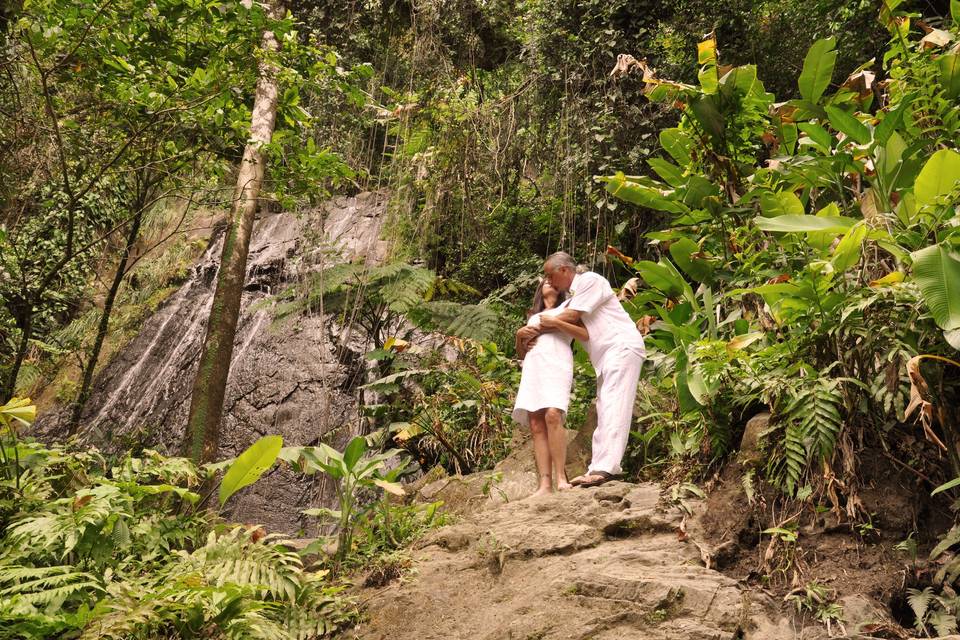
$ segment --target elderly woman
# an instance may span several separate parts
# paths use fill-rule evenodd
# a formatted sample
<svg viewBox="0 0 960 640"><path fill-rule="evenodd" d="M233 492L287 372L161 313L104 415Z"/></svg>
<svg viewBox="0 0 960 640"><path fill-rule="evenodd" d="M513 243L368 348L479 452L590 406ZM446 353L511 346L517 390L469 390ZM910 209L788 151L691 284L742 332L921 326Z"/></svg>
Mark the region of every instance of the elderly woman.
<svg viewBox="0 0 960 640"><path fill-rule="evenodd" d="M521 379L513 415L516 421L530 427L532 433L535 459L539 477L539 485L534 497L552 493L554 479L559 490L570 489L565 470L566 452L566 439L563 427L564 419L568 407L573 378L573 356L571 343L574 338L583 342L588 341L589 336L585 326L560 320L556 317L564 307L564 296L547 281L543 280L536 290L526 326L548 331L532 339L525 338L522 330L517 334L517 354L524 359Z"/></svg>

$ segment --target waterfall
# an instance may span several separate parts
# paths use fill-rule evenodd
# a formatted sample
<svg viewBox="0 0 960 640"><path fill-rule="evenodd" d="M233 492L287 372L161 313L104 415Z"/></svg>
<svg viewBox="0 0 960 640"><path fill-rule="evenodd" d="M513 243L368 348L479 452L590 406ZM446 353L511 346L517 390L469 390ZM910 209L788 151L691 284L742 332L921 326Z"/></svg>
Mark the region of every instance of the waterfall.
<svg viewBox="0 0 960 640"><path fill-rule="evenodd" d="M245 287L227 387L221 433L220 459L235 456L263 434L281 434L286 445L304 445L324 441L341 448L358 431L357 399L349 388L353 374L343 362L363 359L342 357L343 348L360 354L365 345L333 342L341 332L333 318L307 314L274 323L270 298L310 272L342 261L382 262L388 249L379 236L388 194L377 192L335 198L316 210L298 214L286 212L266 215L256 221L250 246ZM184 436L191 393L214 290L224 233L215 236L185 283L144 323L138 335L119 351L98 374L81 420L80 439L108 450L119 450L145 445L167 454L178 454ZM327 487L313 486L284 469L275 469L248 491L240 493L231 503L230 518L264 524L274 530L294 532L306 525L300 519L299 510L334 500ZM37 433L52 440L62 430L66 409L44 414L37 424Z"/></svg>

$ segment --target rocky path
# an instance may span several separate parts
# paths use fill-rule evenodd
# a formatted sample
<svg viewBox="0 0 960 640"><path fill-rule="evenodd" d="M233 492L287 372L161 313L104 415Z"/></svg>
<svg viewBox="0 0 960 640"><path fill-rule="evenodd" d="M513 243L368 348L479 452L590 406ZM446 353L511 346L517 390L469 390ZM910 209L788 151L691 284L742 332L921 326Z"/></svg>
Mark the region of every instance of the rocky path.
<svg viewBox="0 0 960 640"><path fill-rule="evenodd" d="M429 535L413 552L414 572L384 587L360 591L369 619L352 632L352 637L373 640L487 639L654 640L772 640L799 638L768 597L740 587L736 581L704 566L698 545L681 533L681 513L659 507L658 487L617 482L593 489L577 489L542 498L493 504Z"/></svg>

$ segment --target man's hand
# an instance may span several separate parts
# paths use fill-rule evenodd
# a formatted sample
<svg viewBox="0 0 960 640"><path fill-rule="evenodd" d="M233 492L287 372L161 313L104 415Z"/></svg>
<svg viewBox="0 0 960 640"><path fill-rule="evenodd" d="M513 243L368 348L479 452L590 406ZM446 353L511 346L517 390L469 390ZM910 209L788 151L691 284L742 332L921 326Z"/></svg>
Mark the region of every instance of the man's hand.
<svg viewBox="0 0 960 640"><path fill-rule="evenodd" d="M516 343L517 349L521 356L526 354L534 345L538 336L540 335L540 331L538 328L530 326L525 326L516 331Z"/></svg>
<svg viewBox="0 0 960 640"><path fill-rule="evenodd" d="M559 329L560 325L558 321L554 316L543 314L540 318L540 326L542 330L547 331L553 331Z"/></svg>
<svg viewBox="0 0 960 640"><path fill-rule="evenodd" d="M541 314L540 319L540 325L542 332L550 332L560 330L561 326L561 321L571 324L577 324L581 316L581 312L573 309L566 309L555 315L545 314Z"/></svg>

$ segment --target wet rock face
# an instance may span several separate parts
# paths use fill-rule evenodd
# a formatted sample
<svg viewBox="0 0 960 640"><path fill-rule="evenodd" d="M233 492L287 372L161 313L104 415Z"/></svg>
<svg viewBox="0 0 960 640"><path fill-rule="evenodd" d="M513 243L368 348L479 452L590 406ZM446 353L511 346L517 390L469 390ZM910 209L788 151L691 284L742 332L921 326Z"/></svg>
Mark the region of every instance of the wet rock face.
<svg viewBox="0 0 960 640"><path fill-rule="evenodd" d="M220 459L234 457L263 434L282 434L286 445L305 445L322 440L340 448L359 430L354 387L363 383L362 356L365 346L336 324L333 318L319 315L299 316L275 323L270 298L309 273L344 261L367 260L375 264L386 258L386 246L378 237L388 195L380 192L333 199L320 209L299 215L288 213L266 215L256 221L248 257L247 277L227 388L221 432ZM212 301L223 238L219 232L189 278L144 325L140 333L99 374L82 419L81 439L111 451L143 445L174 455L181 450L194 378ZM262 523L273 530L294 533L310 523L300 520L299 510L332 500L332 488L310 483L283 470L276 470L231 500L229 517L241 521ZM55 440L67 415L65 411L44 415L37 425L39 435Z"/></svg>

